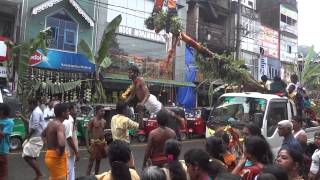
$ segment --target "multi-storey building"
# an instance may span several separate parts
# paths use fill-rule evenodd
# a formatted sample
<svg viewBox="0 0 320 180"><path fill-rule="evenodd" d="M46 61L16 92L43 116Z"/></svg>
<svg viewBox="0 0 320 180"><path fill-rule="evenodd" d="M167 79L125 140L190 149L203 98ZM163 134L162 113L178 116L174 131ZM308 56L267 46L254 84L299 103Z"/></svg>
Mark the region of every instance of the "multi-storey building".
<svg viewBox="0 0 320 180"><path fill-rule="evenodd" d="M156 33L145 28L144 22L147 17L149 17L153 9L154 1L150 0L39 0L5 0L0 2L0 36L4 36L12 40L17 43L25 42L33 38L40 31L47 27L51 27L53 31L53 38L49 48L49 52L46 58L40 51L31 59L38 62L32 64L34 67L60 71L94 73L94 66L88 62L88 59L78 53L77 44L83 39L95 53L96 52L106 26L113 18L120 14L122 15L122 22L116 33L110 52L113 63L109 69L103 73L105 88L107 92L109 101L115 102L121 91L126 89L130 82L127 76L126 69L129 63L133 62L140 66L143 75L150 77L147 82L154 94L159 95L164 103L170 100L175 102L176 87L185 86L193 86L193 83L184 83L184 65L185 47L183 43L177 48L174 63L168 66L166 65L167 51L169 46L168 37L164 32ZM178 13L185 27L186 21L187 6L184 0L178 0ZM54 66L48 66L43 60L51 61L55 61ZM72 64L66 65L66 61L70 63L73 58Z"/></svg>
<svg viewBox="0 0 320 180"><path fill-rule="evenodd" d="M292 72L292 64L296 63L298 56L298 30L297 26L298 20L297 0L271 0L267 1L261 0L257 0L258 4L257 5L259 14L261 18L261 23L263 24L279 30L280 47L279 50L281 65L281 77L286 80L289 80L290 75Z"/></svg>

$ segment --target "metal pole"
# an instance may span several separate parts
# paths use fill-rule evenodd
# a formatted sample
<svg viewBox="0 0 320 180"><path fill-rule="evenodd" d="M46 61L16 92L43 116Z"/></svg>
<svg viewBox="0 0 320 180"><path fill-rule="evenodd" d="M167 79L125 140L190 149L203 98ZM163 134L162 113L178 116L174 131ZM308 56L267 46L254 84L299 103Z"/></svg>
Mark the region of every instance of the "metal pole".
<svg viewBox="0 0 320 180"><path fill-rule="evenodd" d="M238 7L237 16L236 31L236 55L235 59L238 60L239 60L240 53L241 39L241 9L242 5L241 4L241 0L238 0Z"/></svg>

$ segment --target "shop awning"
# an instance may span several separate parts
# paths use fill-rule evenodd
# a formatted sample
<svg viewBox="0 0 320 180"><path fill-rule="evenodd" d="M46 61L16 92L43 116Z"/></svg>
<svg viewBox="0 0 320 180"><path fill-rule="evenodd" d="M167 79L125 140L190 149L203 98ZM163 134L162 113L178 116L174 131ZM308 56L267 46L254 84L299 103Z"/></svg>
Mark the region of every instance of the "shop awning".
<svg viewBox="0 0 320 180"><path fill-rule="evenodd" d="M181 82L172 80L160 79L151 79L145 78L146 83L149 85L160 85L169 86L186 87L196 87L194 83L190 82ZM105 75L104 76L104 81L110 82L123 83L131 84L131 80L125 75L113 74L107 74Z"/></svg>
<svg viewBox="0 0 320 180"><path fill-rule="evenodd" d="M32 8L32 14L36 15L37 14L42 11L47 9L64 0L48 0ZM83 10L79 4L74 0L68 0L68 1L76 10L89 24L92 28L94 25L94 20L87 14L85 10Z"/></svg>

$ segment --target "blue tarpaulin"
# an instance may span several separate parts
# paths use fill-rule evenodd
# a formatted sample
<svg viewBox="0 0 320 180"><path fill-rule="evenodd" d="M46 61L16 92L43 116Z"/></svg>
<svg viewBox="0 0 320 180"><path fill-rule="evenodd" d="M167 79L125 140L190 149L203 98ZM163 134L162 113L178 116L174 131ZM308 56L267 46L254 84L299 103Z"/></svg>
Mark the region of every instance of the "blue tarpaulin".
<svg viewBox="0 0 320 180"><path fill-rule="evenodd" d="M186 66L185 67L185 81L190 82L194 82L196 78L197 72L197 68L195 62L195 51L192 47L186 46L185 61ZM196 95L195 88L193 87L182 87L178 88L177 98L177 102L184 107L188 109L190 108L194 108L196 104Z"/></svg>

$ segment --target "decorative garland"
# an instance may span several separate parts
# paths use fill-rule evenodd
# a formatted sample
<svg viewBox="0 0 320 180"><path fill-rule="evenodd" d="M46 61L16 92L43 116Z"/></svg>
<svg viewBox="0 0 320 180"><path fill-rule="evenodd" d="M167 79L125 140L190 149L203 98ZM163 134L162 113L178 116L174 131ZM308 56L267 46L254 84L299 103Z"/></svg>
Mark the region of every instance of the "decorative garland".
<svg viewBox="0 0 320 180"><path fill-rule="evenodd" d="M147 29L151 30L155 30L156 33L158 33L162 30L166 28L166 25L170 26L169 27L170 32L173 34L179 34L183 29L183 27L180 18L176 15L171 15L167 12L165 12L162 10L156 12L155 11L151 13L151 14L144 22Z"/></svg>

